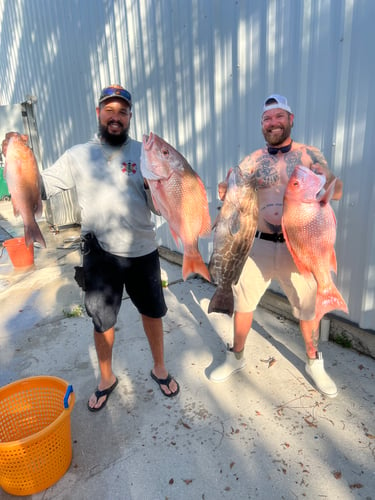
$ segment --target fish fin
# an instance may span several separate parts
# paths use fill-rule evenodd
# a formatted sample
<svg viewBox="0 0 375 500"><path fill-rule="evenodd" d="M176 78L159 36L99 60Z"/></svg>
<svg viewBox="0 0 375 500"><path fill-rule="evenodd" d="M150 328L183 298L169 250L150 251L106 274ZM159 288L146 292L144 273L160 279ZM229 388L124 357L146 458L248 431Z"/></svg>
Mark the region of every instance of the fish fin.
<svg viewBox="0 0 375 500"><path fill-rule="evenodd" d="M206 191L204 184L200 177L196 173L198 183L202 196L202 213L203 211L202 225L198 236L204 237L208 237L211 232L211 219L210 217L208 203Z"/></svg>
<svg viewBox="0 0 375 500"><path fill-rule="evenodd" d="M35 216L40 217L43 213L43 206L41 198L39 196L37 203L37 204L34 211L35 215Z"/></svg>
<svg viewBox="0 0 375 500"><path fill-rule="evenodd" d="M333 248L332 251L330 258L330 268L336 275L337 273L337 261L335 251Z"/></svg>
<svg viewBox="0 0 375 500"><path fill-rule="evenodd" d="M156 198L153 193L153 191L154 190L150 189L151 193L151 196L152 202L156 211L160 213L161 213L161 211L157 202Z"/></svg>
<svg viewBox="0 0 375 500"><path fill-rule="evenodd" d="M215 312L219 313L226 314L231 317L232 317L234 310L234 302L233 293L228 293L223 289L217 288L209 303L208 309L208 313Z"/></svg>
<svg viewBox="0 0 375 500"><path fill-rule="evenodd" d="M207 210L204 211L204 215L203 217L201 231L200 229L199 236L202 237L206 237L210 236L211 232L211 219L208 211L208 207L207 205Z"/></svg>
<svg viewBox="0 0 375 500"><path fill-rule="evenodd" d="M348 308L346 303L334 284L333 282L331 285L323 290L319 289L318 290L316 301L316 321L320 321L323 316L329 312L333 310L340 310L348 314Z"/></svg>
<svg viewBox="0 0 375 500"><path fill-rule="evenodd" d="M30 225L30 224L24 226L25 241L27 248L35 242L38 242L44 248L46 248L46 244L45 240L37 223L35 221L35 223Z"/></svg>
<svg viewBox="0 0 375 500"><path fill-rule="evenodd" d="M229 231L231 235L235 235L236 234L240 231L241 225L240 219L240 215L238 211L234 212L229 221Z"/></svg>
<svg viewBox="0 0 375 500"><path fill-rule="evenodd" d="M183 260L182 273L184 281L187 279L190 274L198 274L205 278L206 280L210 282L211 278L208 270L206 265L203 260L199 253L193 256L188 256L184 255Z"/></svg>
<svg viewBox="0 0 375 500"><path fill-rule="evenodd" d="M18 209L15 205L16 204L12 203L13 209L13 213L15 217L17 217L21 214L20 213ZM11 199L12 201L12 198Z"/></svg>
<svg viewBox="0 0 375 500"><path fill-rule="evenodd" d="M180 240L178 234L169 226L170 231L173 238L176 244L179 248L181 247Z"/></svg>
<svg viewBox="0 0 375 500"><path fill-rule="evenodd" d="M214 231L216 228L220 219L220 212L219 212L215 219L213 225L212 223L211 231Z"/></svg>

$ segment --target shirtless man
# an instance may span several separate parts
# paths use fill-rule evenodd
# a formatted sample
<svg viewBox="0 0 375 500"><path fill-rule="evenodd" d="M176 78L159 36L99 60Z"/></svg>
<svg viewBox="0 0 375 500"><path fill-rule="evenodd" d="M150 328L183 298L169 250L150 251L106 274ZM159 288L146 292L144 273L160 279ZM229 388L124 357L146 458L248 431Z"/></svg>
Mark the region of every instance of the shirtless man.
<svg viewBox="0 0 375 500"><path fill-rule="evenodd" d="M337 394L337 388L334 382L325 371L322 353L318 352L319 327L314 324L316 293L316 283L313 278L307 279L299 273L287 248L282 232L281 222L283 207L283 199L288 180L296 165L303 165L310 168L317 173L325 175L328 183L334 178L321 151L314 147L294 142L291 137L294 116L285 97L275 94L268 97L264 104L261 122L262 132L266 141L265 148L257 150L242 160L240 167L244 172L255 174L259 203L259 214L258 229L254 243L237 285L233 287L235 306L233 330L234 334L233 347L227 351L225 362L212 371L209 379L217 383L226 380L231 374L240 370L247 364L244 355L245 343L253 321L253 313L272 279L277 279L291 304L294 316L299 319L300 328L305 344L307 356L305 370L319 391L326 396L334 398ZM342 195L342 182L337 178L333 198L338 201ZM219 183L219 198L223 199L226 192L226 182Z"/></svg>

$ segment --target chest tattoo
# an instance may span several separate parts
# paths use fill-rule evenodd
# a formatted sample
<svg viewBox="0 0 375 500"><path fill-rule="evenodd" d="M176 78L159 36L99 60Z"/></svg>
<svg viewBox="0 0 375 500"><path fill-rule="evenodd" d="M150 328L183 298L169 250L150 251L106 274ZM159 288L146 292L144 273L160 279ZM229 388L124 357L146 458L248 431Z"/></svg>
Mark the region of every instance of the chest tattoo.
<svg viewBox="0 0 375 500"><path fill-rule="evenodd" d="M297 150L298 151L292 151L285 155L286 168L286 172L289 179L294 169L297 165L302 164L302 152Z"/></svg>
<svg viewBox="0 0 375 500"><path fill-rule="evenodd" d="M261 156L257 159L257 166L256 170L255 175L256 184L257 188L266 188L278 183L279 179L279 173L276 167L277 162L276 158L269 155L270 154L266 154Z"/></svg>

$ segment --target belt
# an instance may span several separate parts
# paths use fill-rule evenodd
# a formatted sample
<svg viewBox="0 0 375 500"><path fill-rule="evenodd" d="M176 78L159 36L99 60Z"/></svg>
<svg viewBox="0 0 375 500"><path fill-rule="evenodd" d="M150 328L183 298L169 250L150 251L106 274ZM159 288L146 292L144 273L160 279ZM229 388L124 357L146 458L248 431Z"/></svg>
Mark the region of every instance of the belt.
<svg viewBox="0 0 375 500"><path fill-rule="evenodd" d="M277 242L281 242L281 243L285 242L284 236L283 233L265 233L258 231L257 231L255 235L255 237L261 239L269 241Z"/></svg>

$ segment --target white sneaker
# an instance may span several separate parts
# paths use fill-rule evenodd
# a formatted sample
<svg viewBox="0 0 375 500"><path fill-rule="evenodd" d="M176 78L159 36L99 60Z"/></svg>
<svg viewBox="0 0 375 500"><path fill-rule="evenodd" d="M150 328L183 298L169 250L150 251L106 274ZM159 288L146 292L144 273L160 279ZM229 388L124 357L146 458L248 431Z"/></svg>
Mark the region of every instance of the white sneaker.
<svg viewBox="0 0 375 500"><path fill-rule="evenodd" d="M238 353L234 352L230 350L228 345L226 354L226 358L224 362L213 370L209 376L210 381L217 382L221 382L225 380L232 374L244 368L246 364L246 361L244 357L244 350Z"/></svg>
<svg viewBox="0 0 375 500"><path fill-rule="evenodd" d="M333 398L337 396L338 391L336 385L326 372L324 368L324 363L322 353L318 351L316 359L312 359L308 358L305 366L305 370L314 383L317 389L324 395L328 397Z"/></svg>

